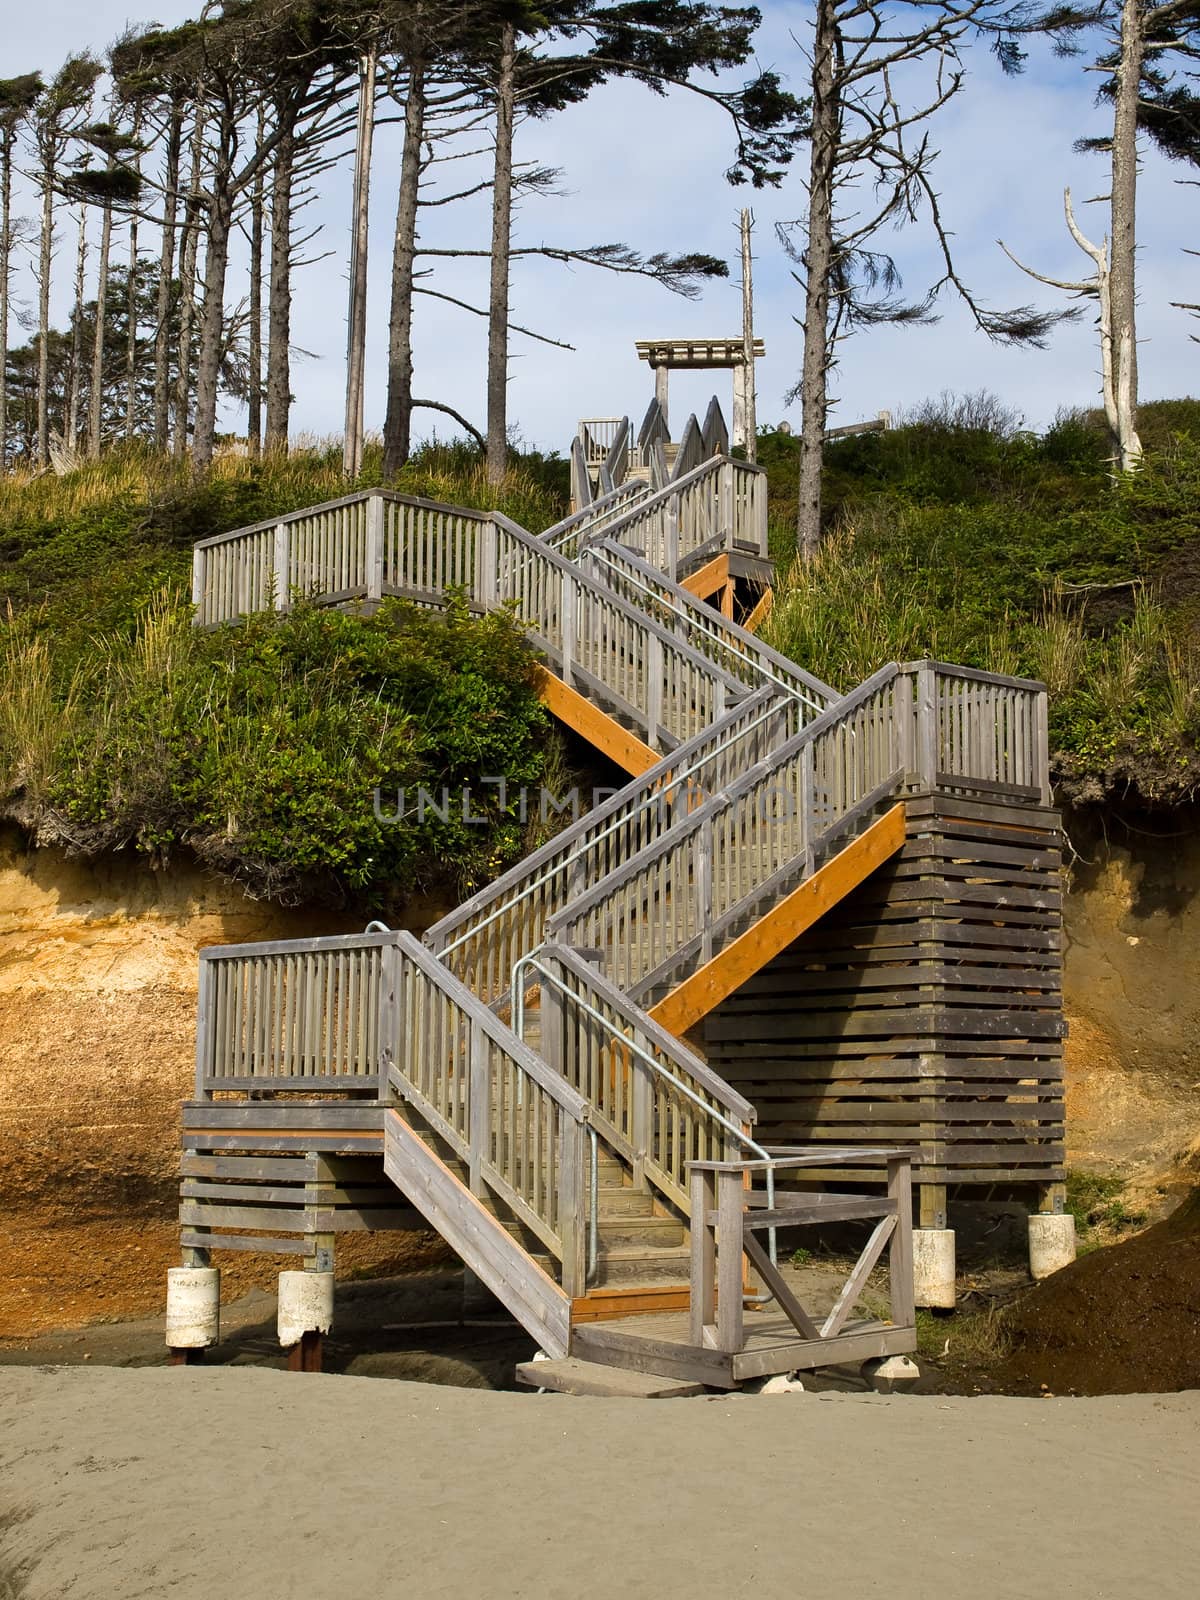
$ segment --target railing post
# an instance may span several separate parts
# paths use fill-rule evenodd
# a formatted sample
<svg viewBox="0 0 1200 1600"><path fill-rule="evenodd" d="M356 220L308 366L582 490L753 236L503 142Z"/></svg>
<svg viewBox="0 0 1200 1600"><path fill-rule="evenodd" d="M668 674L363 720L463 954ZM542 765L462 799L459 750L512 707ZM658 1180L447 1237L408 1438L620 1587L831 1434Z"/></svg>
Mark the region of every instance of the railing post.
<svg viewBox="0 0 1200 1600"><path fill-rule="evenodd" d="M212 1092L205 1089L204 1082L213 1061L213 1050L215 1019L213 1002L212 961L201 956L199 963L196 1049L195 1060L195 1091L197 1100L211 1099Z"/></svg>
<svg viewBox="0 0 1200 1600"><path fill-rule="evenodd" d="M698 919L701 932L701 957L704 962L711 961L713 952L712 929L713 905L713 864L714 851L713 822L710 815L701 825L696 863L696 890L698 902Z"/></svg>
<svg viewBox="0 0 1200 1600"><path fill-rule="evenodd" d="M663 721L663 655L662 642L656 632L648 631L643 665L647 727L647 741L652 747L657 745L658 733Z"/></svg>
<svg viewBox="0 0 1200 1600"><path fill-rule="evenodd" d="M654 1110L654 1092L650 1074L645 1062L635 1053L632 1057L632 1075L630 1109L630 1136L633 1149L633 1183L635 1188L644 1190L647 1186L645 1172L646 1162L651 1152ZM646 1049L646 1041L640 1033L634 1032L634 1042L639 1048Z"/></svg>
<svg viewBox="0 0 1200 1600"><path fill-rule="evenodd" d="M385 519L385 502L380 492L374 492L368 497L365 547L366 587L368 600L381 600L384 567Z"/></svg>
<svg viewBox="0 0 1200 1600"><path fill-rule="evenodd" d="M706 1330L714 1326L716 1315L716 1258L714 1228L710 1214L715 1206L715 1190L714 1175L711 1171L693 1169L690 1174L690 1224L691 1246L690 1297L690 1342L694 1347L704 1348Z"/></svg>
<svg viewBox="0 0 1200 1600"><path fill-rule="evenodd" d="M401 1045L402 991L404 972L402 955L398 945L394 943L383 947L381 954L380 1014L379 1019L379 1049L380 1053L378 1097L382 1102L389 1098L389 1073L393 1064L403 1070L400 1054Z"/></svg>
<svg viewBox="0 0 1200 1600"><path fill-rule="evenodd" d="M731 461L723 464L720 470L720 491L719 517L722 528L725 548L730 547L736 537L735 518L734 466Z"/></svg>
<svg viewBox="0 0 1200 1600"><path fill-rule="evenodd" d="M893 712L897 741L894 753L898 764L910 781L915 776L917 768L916 741L916 728L914 716L913 675L907 668L901 668L894 684Z"/></svg>
<svg viewBox="0 0 1200 1600"><path fill-rule="evenodd" d="M1041 803L1049 808L1053 802L1053 794L1050 779L1048 726L1048 692L1044 689L1036 693L1034 713L1034 755L1036 780L1041 792Z"/></svg>
<svg viewBox="0 0 1200 1600"><path fill-rule="evenodd" d="M274 602L276 611L285 611L289 609L290 601L290 532L288 524L281 522L276 525L274 535L273 560Z"/></svg>
<svg viewBox="0 0 1200 1600"><path fill-rule="evenodd" d="M488 610L494 609L498 603L497 589L498 585L498 529L494 520L490 517L479 525L477 533L477 600Z"/></svg>
<svg viewBox="0 0 1200 1600"><path fill-rule="evenodd" d="M744 1343L743 1302L743 1250L744 1190L741 1170L717 1173L717 1345L722 1352L739 1352Z"/></svg>
<svg viewBox="0 0 1200 1600"><path fill-rule="evenodd" d="M486 1036L476 1020L470 1021L469 1110L469 1183L472 1194L478 1197L485 1193L482 1167L485 1155L489 1154L491 1127L491 1103L489 1062Z"/></svg>
<svg viewBox="0 0 1200 1600"><path fill-rule="evenodd" d="M664 524L664 569L671 581L677 581L678 577L680 531L680 516L681 496L678 492L669 497L663 508Z"/></svg>
<svg viewBox="0 0 1200 1600"><path fill-rule="evenodd" d="M590 1183L586 1124L564 1114L562 1118L559 1158L559 1219L562 1254L562 1289L571 1300L583 1296L587 1289L588 1235L590 1207Z"/></svg>
<svg viewBox="0 0 1200 1600"><path fill-rule="evenodd" d="M891 1320L897 1327L911 1327L915 1321L914 1272L912 1250L912 1204L911 1157L907 1153L887 1159L887 1193L896 1205L896 1227L891 1238L889 1252L889 1276Z"/></svg>
<svg viewBox="0 0 1200 1600"><path fill-rule="evenodd" d="M192 571L192 602L195 609L197 622L207 621L205 603L206 571L208 550L196 546L193 550Z"/></svg>
<svg viewBox="0 0 1200 1600"><path fill-rule="evenodd" d="M560 612L562 677L568 687L572 686L574 652L577 630L578 587L574 571L564 571L562 579Z"/></svg>
<svg viewBox="0 0 1200 1600"><path fill-rule="evenodd" d="M767 479L764 472L759 472L754 475L752 491L754 511L754 534L759 554L765 559L769 554L768 525L768 508Z"/></svg>
<svg viewBox="0 0 1200 1600"><path fill-rule="evenodd" d="M916 770L921 786L931 788L935 787L938 768L939 739L938 734L937 675L933 665L925 662L916 669Z"/></svg>
<svg viewBox="0 0 1200 1600"><path fill-rule="evenodd" d="M808 864L810 871L814 864L811 858L811 843L814 833L818 831L815 826L816 799L813 743L810 739L801 749L800 772L800 829L799 848L809 857Z"/></svg>

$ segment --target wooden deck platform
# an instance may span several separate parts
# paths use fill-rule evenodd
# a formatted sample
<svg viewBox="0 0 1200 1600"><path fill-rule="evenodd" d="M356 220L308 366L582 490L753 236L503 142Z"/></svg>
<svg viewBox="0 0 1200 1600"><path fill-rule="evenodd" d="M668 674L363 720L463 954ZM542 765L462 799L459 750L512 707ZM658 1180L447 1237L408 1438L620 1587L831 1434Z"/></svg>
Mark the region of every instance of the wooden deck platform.
<svg viewBox="0 0 1200 1600"><path fill-rule="evenodd" d="M579 1325L572 1330L571 1354L585 1361L729 1389L753 1379L830 1365L830 1355L836 1352L839 1364L851 1364L882 1355L909 1353L916 1349L916 1327L900 1327L874 1320L849 1321L833 1347L828 1340L801 1340L789 1318L775 1311L746 1311L744 1318L744 1344L740 1351L726 1352L695 1345L691 1340L688 1313L670 1313Z"/></svg>

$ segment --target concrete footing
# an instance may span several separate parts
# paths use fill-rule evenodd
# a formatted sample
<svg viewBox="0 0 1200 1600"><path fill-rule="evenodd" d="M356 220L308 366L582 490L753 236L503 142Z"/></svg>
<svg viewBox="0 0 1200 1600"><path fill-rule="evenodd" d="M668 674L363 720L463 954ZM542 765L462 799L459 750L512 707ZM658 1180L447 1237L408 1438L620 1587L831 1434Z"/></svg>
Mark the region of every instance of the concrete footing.
<svg viewBox="0 0 1200 1600"><path fill-rule="evenodd" d="M334 1274L330 1272L284 1271L279 1274L277 1326L279 1342L285 1349L298 1345L306 1334L324 1335L333 1327Z"/></svg>
<svg viewBox="0 0 1200 1600"><path fill-rule="evenodd" d="M920 1370L916 1363L905 1355L896 1355L888 1357L872 1359L863 1363L860 1374L876 1393L883 1395L908 1392L920 1379Z"/></svg>
<svg viewBox="0 0 1200 1600"><path fill-rule="evenodd" d="M204 1350L219 1341L220 1296L220 1270L213 1268L180 1267L168 1269L165 1329L165 1343L172 1352L190 1352Z"/></svg>
<svg viewBox="0 0 1200 1600"><path fill-rule="evenodd" d="M956 1302L956 1283L955 1232L950 1229L917 1228L912 1232L915 1300L917 1307L937 1309L954 1309Z"/></svg>
<svg viewBox="0 0 1200 1600"><path fill-rule="evenodd" d="M1067 1213L1031 1213L1028 1220L1029 1261L1031 1276L1036 1280L1044 1279L1076 1260L1076 1236L1074 1215Z"/></svg>

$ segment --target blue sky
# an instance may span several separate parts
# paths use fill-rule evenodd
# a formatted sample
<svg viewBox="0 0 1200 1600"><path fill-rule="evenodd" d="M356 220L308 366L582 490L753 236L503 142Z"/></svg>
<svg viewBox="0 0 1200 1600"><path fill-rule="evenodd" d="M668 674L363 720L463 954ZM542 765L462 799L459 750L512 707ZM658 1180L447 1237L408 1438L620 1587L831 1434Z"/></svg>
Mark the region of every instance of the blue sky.
<svg viewBox="0 0 1200 1600"><path fill-rule="evenodd" d="M738 208L748 202L756 213L756 327L768 350L759 370L759 420L798 419L798 408L783 405L800 362L799 293L773 235L775 222L804 213L799 171L777 191L733 190L721 178L730 156L728 130L720 113L685 92L659 98L634 85L615 84L550 121L518 131L518 156L563 168L563 198L528 201L518 216L517 243L583 244L621 240L644 250L703 250L730 260L732 275L689 303L640 280L532 261L515 266L513 318L576 346L569 353L514 336L509 415L528 443L564 450L579 415L640 414L650 397L649 375L633 352L636 338L736 332L741 324L736 262ZM935 176L963 275L989 305L1062 305L1063 297L1024 278L997 247L999 236L1025 261L1053 277L1080 278L1089 267L1063 227L1062 190L1070 184L1085 232L1103 232L1103 207L1085 202L1106 189L1103 159L1075 154L1073 141L1104 126L1093 100L1095 77L1042 51L1019 79L1004 79L989 55L972 55L968 86L932 128L940 154ZM1002 350L974 331L965 312L947 296L935 327L871 331L845 344L834 382L837 424L905 408L941 391L993 390L1036 427L1050 422L1059 406L1095 403L1098 362L1092 312L1055 332L1046 351ZM1140 192L1140 366L1143 399L1196 392L1196 325L1169 302L1200 299L1200 261L1182 252L1200 244L1200 189L1178 185L1181 171L1147 151ZM295 361L295 432L322 435L340 433L344 351L345 264L350 178L348 165L321 178L321 197L303 216L323 229L308 255L331 254L296 274L294 340L313 356ZM70 49L101 48L129 22L172 23L196 12L195 5L159 0L140 9L133 0L47 0L5 18L0 76L55 67ZM484 321L428 298L419 304L416 393L446 401L483 426ZM383 127L377 136L372 213L367 426L379 426L384 400L390 236L399 158L397 129ZM809 6L766 3L758 63L799 78ZM426 225L428 245L480 247L488 242L486 201L438 209ZM911 292L919 295L936 265L927 230L919 226L887 237ZM480 304L486 295L486 263L455 263L438 270L438 286ZM727 379L679 380L672 395L674 424L716 388L728 410ZM69 248L64 217L59 303L64 312ZM33 285L25 269L18 290L28 303ZM421 430L447 427L425 412ZM230 297L244 292L235 272Z"/></svg>

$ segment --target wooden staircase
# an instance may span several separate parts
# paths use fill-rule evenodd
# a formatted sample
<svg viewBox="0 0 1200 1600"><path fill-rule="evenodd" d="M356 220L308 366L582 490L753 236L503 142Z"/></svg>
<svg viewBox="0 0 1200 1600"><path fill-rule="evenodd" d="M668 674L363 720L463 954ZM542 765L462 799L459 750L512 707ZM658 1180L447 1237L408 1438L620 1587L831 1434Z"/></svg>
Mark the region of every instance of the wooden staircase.
<svg viewBox="0 0 1200 1600"><path fill-rule="evenodd" d="M766 1149L755 1140L756 1109L683 1037L906 844L908 800L936 789L1047 799L1044 692L1036 684L927 663L890 664L845 697L765 645L686 584L719 559L730 583L767 570L764 481L759 470L729 458L718 407L671 444L653 405L635 441L626 418L582 425L572 452L575 511L539 538L498 515L373 491L198 545L193 582L199 624L219 623L304 589L337 604L372 603L391 593L438 605L453 584L479 609L513 605L544 661L545 699L561 717L631 772L631 782L430 929L423 942L392 931L203 951L196 1099L185 1108L186 1229L184 1258L195 1263L247 1231L271 1239L272 1177L285 1153L310 1152L303 1205L291 1203L273 1236L296 1239L308 1263L327 1267L336 1232L359 1217L320 1161L375 1149L388 1182L455 1250L547 1353L728 1387L768 1372L913 1348L909 1154L884 1148L821 1146L820 1172L874 1161L885 1200L841 1199L842 1213L879 1219L839 1310L819 1325L788 1288L754 1230L820 1223L833 1213L803 1188L784 1203L774 1189L815 1169L812 1156ZM886 1245L895 1297L890 1321L851 1322L853 1305ZM194 1173L217 1152L243 1165L238 1195L209 1193ZM754 1277L777 1309L742 1311ZM611 1332L618 1319L653 1317L654 1327ZM380 1225L410 1225L404 1205Z"/></svg>

